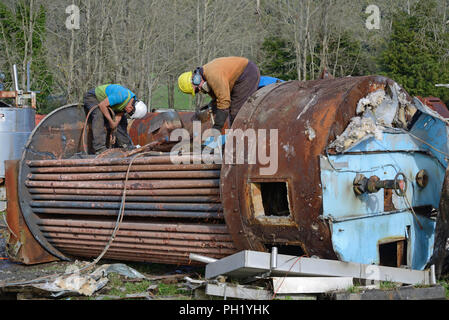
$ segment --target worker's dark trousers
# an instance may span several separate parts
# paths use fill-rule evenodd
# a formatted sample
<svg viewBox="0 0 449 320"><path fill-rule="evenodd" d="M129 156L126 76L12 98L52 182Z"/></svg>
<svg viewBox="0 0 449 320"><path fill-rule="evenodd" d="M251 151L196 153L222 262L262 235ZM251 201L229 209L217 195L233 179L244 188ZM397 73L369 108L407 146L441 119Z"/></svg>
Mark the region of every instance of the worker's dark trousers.
<svg viewBox="0 0 449 320"><path fill-rule="evenodd" d="M244 104L250 96L256 92L258 88L260 80L260 73L259 69L255 63L250 60L248 64L244 70L240 77L237 79L231 92L231 104L229 112L230 112L230 123L232 124L239 111Z"/></svg>
<svg viewBox="0 0 449 320"><path fill-rule="evenodd" d="M97 108L91 113L90 117L92 125L92 146L95 152L102 151L106 149L107 130L106 127L109 128L109 124L108 121L105 121L105 117L99 108ZM116 148L128 148L134 145L133 144L132 141L128 134L127 129L128 124L126 116L123 116L117 128L116 133L116 142L114 146L110 146ZM84 97L84 107L86 111L86 114L94 107L100 104L95 95L95 90L91 89Z"/></svg>

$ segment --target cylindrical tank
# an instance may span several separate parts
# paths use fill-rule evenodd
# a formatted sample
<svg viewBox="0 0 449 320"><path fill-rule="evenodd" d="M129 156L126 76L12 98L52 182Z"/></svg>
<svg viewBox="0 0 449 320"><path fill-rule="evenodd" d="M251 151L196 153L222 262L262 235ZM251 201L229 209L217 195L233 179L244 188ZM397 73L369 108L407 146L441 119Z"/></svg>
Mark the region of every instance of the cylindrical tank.
<svg viewBox="0 0 449 320"><path fill-rule="evenodd" d="M260 174L268 164L259 160L254 164L225 163L218 167L200 163L190 167L182 167L171 163L166 156L150 156L138 160L131 176L128 209L122 231L109 252L109 257L127 260L175 263L187 263L190 252L218 258L240 250L268 251L274 246L282 253L303 254L331 259L339 259L333 248L331 224L323 218L323 189L321 183L320 157L326 156L328 145L343 133L356 115L359 102L370 94L379 90L388 91L390 87L399 88L400 99L410 101L411 97L389 78L375 76L366 76L303 82L293 81L270 85L256 92L243 106L232 125L232 129L263 131L277 130L277 144L266 148L276 155L276 171L269 175ZM93 256L100 253L110 237L119 209L124 176L130 159L81 159L76 156L82 149L81 134L86 115L82 107L74 105L61 108L49 115L37 126L29 140L20 164L19 177L19 196L22 212L29 228L37 240L50 252L60 258L66 255ZM133 135L146 135L150 124L142 121ZM145 137L137 143L143 144L149 142ZM226 150L228 150L231 139L227 139Z"/></svg>
<svg viewBox="0 0 449 320"><path fill-rule="evenodd" d="M35 110L31 108L0 107L0 141L1 145L0 152L0 182L5 178L5 167L4 160L15 160L20 159L29 136L35 125ZM0 183L0 210L4 210L5 208L6 194L2 183Z"/></svg>

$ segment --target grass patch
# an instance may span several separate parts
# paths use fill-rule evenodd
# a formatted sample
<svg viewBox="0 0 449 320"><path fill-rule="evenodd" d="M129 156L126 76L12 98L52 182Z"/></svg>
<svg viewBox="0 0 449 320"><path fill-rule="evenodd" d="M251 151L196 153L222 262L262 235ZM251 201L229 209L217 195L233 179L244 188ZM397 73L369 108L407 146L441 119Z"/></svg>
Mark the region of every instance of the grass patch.
<svg viewBox="0 0 449 320"><path fill-rule="evenodd" d="M347 289L348 293L354 294L357 293L359 293L363 290L358 286L351 286L351 287Z"/></svg>
<svg viewBox="0 0 449 320"><path fill-rule="evenodd" d="M379 288L382 290L389 290L396 289L397 287L397 286L394 282L386 281L382 281L381 283L380 281Z"/></svg>
<svg viewBox="0 0 449 320"><path fill-rule="evenodd" d="M113 273L108 275L109 282L107 288L106 295L117 296L123 298L130 294L135 294L139 293L146 292L151 283L150 281L146 280L141 281L137 282L130 282L125 280L122 276Z"/></svg>
<svg viewBox="0 0 449 320"><path fill-rule="evenodd" d="M443 286L445 290L445 295L447 300L448 299L449 301L449 276L439 281L438 282L439 285Z"/></svg>
<svg viewBox="0 0 449 320"><path fill-rule="evenodd" d="M137 294L142 293L147 293L150 286L156 284L158 288L151 290L152 295L156 297L167 297L180 298L182 299L187 298L186 293L182 288L179 288L177 284L173 284L155 283L149 280L135 281L129 281L124 277L114 273L108 275L109 282L106 287L106 288L102 290L101 295L118 297L120 298L124 298L129 295Z"/></svg>
<svg viewBox="0 0 449 320"><path fill-rule="evenodd" d="M168 284L160 283L158 286L158 294L156 295L165 296L174 296L180 294L181 294L185 291L179 289L179 287L175 284Z"/></svg>

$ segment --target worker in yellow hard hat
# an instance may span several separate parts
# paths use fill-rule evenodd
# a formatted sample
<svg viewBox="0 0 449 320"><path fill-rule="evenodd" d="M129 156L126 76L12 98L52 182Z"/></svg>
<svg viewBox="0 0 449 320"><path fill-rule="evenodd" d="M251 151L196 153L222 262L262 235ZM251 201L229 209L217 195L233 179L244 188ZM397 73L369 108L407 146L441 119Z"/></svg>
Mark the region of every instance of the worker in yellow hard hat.
<svg viewBox="0 0 449 320"><path fill-rule="evenodd" d="M240 109L249 97L258 89L260 78L260 72L256 64L243 57L221 57L213 60L201 67L199 67L194 71L186 72L180 75L178 79L178 85L180 90L185 93L193 96L197 93L201 92L209 95L212 99L210 104L214 117L214 124L213 128L221 131L229 115L231 126Z"/></svg>

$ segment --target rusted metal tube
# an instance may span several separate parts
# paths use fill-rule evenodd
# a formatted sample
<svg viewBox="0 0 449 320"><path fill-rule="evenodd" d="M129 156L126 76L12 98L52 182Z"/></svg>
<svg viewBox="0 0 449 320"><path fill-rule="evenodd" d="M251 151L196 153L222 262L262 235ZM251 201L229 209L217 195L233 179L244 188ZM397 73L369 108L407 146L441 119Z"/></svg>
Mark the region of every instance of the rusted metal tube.
<svg viewBox="0 0 449 320"><path fill-rule="evenodd" d="M31 173L91 173L114 172L126 172L129 168L130 172L157 171L184 171L207 170L221 170L221 165L210 164L212 165L205 164L195 165L196 164L188 165L171 165L133 165L130 169L129 166L112 165L104 166L93 166L79 167L75 166L71 167L35 167L31 168Z"/></svg>
<svg viewBox="0 0 449 320"><path fill-rule="evenodd" d="M189 233L159 232L132 230L124 229L126 230L119 229L117 236L141 238L170 239L178 239L200 241L205 241L228 242L232 244L232 238L227 234L215 234L209 233L205 234L197 233ZM96 229L92 228L66 227L42 226L41 228L42 232L60 234L67 233L71 235L91 235L94 233L95 235L110 236L113 230L114 229Z"/></svg>
<svg viewBox="0 0 449 320"><path fill-rule="evenodd" d="M110 248L104 257L109 258L121 258L126 257L125 260L132 260L137 256L143 259L153 258L160 259L155 261L171 261L171 263L175 262L175 264L179 262L178 258L185 261L188 260L188 256L182 252L178 252L146 250L141 250L131 249L125 250L113 248ZM76 256L87 257L95 257L99 255L102 250L102 246L84 246L78 247L74 245L66 244L61 244L60 247L64 249L68 252ZM141 261L139 260L133 260L135 261Z"/></svg>
<svg viewBox="0 0 449 320"><path fill-rule="evenodd" d="M131 217L160 218L175 218L198 219L223 219L223 214L220 212L207 212L185 211L167 211L159 210L161 211L137 210L130 210L126 209L126 216ZM117 210L95 209L91 209L55 208L33 208L33 212L37 214L51 214L64 216L65 215L105 216L116 217L119 212Z"/></svg>
<svg viewBox="0 0 449 320"><path fill-rule="evenodd" d="M127 250L130 249L154 250L158 250L163 252L168 251L186 252L205 253L205 254L209 253L230 254L235 253L235 250L226 248L214 247L209 248L205 247L186 246L164 245L151 245L136 243L122 243L114 241L111 245L111 248L119 248ZM98 241L73 240L69 240L56 238L51 238L49 243L56 244L71 244L81 246L103 246L103 247L107 244L108 240Z"/></svg>
<svg viewBox="0 0 449 320"><path fill-rule="evenodd" d="M222 204L209 204L183 203L179 204L165 203L140 203L126 202L126 210L161 210L168 211L172 210L177 211L203 211L207 212L220 211L222 210ZM120 209L121 204L116 202L90 202L46 201L32 201L29 205L33 208L59 208L94 209Z"/></svg>
<svg viewBox="0 0 449 320"><path fill-rule="evenodd" d="M133 196L127 196L126 199L127 202L139 202L158 203L163 202L186 203L219 203L221 199L217 196L191 196L189 197L177 196L141 197ZM32 195L32 200L54 200L77 201L107 202L121 202L122 198L121 196L104 196L82 195L74 195L40 194Z"/></svg>
<svg viewBox="0 0 449 320"><path fill-rule="evenodd" d="M130 158L107 158L105 159L78 159L56 160L30 160L26 161L26 164L31 167L53 167L57 166L66 167L74 166L78 167L82 166L103 165L129 165L132 159ZM137 165L160 164L177 164L186 163L191 164L204 163L208 164L215 163L221 163L221 159L214 156L204 155L185 155L183 156L161 156L141 158L136 159L133 164Z"/></svg>
<svg viewBox="0 0 449 320"><path fill-rule="evenodd" d="M165 223L147 222L133 222L123 221L119 230L130 230L153 231L162 231L172 233L200 233L223 234L228 235L227 226L222 224L214 224L206 223L202 224L192 223L177 223L169 222ZM106 220L99 221L97 220L84 220L62 219L55 219L43 218L38 221L38 225L42 227L49 226L54 226L86 228L92 228L100 230L103 229L112 230L115 226L115 222Z"/></svg>
<svg viewBox="0 0 449 320"><path fill-rule="evenodd" d="M162 196L177 195L181 196L198 195L219 195L220 193L219 188L191 188L189 189L169 189L147 190L127 190L127 195L134 196ZM30 194L58 194L81 195L109 195L120 196L124 193L122 189L118 190L108 189L109 190L99 189L69 189L63 188L59 189L47 188L30 188L29 190Z"/></svg>
<svg viewBox="0 0 449 320"><path fill-rule="evenodd" d="M121 173L98 173L76 174L29 174L27 179L33 180L56 181L82 181L113 180L126 179L126 172ZM166 179L189 178L219 178L220 174L220 170L213 170L209 171L181 171L151 172L130 172L127 178L131 180L138 179L161 179L168 178Z"/></svg>
<svg viewBox="0 0 449 320"><path fill-rule="evenodd" d="M192 247L213 248L217 247L222 248L233 248L232 242L213 241L203 240L198 241L190 239L188 241L175 239L154 238L150 239L141 237L137 238L117 235L113 243L126 245L129 244L155 245L159 245ZM71 240L92 241L92 243L101 242L107 243L110 239L110 235L98 235L78 234L74 235L69 233L53 232L44 232L43 235L54 239L67 240Z"/></svg>
<svg viewBox="0 0 449 320"><path fill-rule="evenodd" d="M127 250L126 252L122 250L118 250L111 248L104 256L108 259L125 260L143 262L147 262L158 261L159 263L178 264L200 265L200 263L194 261L190 261L189 256L180 252L176 253L172 252L154 252L146 250ZM76 257L80 257L93 258L98 256L102 250L100 247L93 248L86 246L79 248L75 246L65 245L59 245L65 251ZM210 253L207 255L219 259L225 257L225 254L214 253Z"/></svg>
<svg viewBox="0 0 449 320"><path fill-rule="evenodd" d="M173 180L169 181L165 180L139 181L129 181L126 184L127 189L133 190L152 189L168 189L172 188L176 189L183 188L208 188L219 187L219 180L207 179L202 180ZM27 187L48 188L65 188L104 189L123 189L125 185L123 181L93 182L72 182L50 181L35 181L27 180L25 183Z"/></svg>

